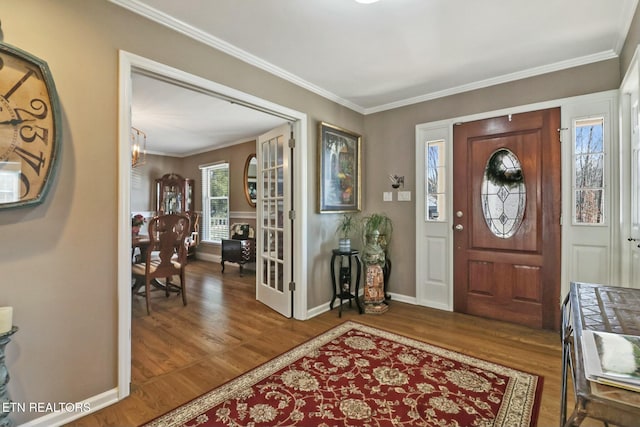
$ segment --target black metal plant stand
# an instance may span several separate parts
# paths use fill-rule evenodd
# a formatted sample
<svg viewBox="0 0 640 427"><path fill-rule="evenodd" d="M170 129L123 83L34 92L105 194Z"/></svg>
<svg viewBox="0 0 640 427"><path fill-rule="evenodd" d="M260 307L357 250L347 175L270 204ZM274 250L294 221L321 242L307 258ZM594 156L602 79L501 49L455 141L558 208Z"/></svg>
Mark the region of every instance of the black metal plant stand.
<svg viewBox="0 0 640 427"><path fill-rule="evenodd" d="M339 249L332 250L331 266L331 271L333 291L332 299L330 303L330 308L332 311L335 300L339 298L339 317L341 317L342 311L342 305L345 300L349 301L349 306L354 299L360 315L364 312L360 304L359 295L360 278L362 267L358 250L342 251ZM353 269L352 268L352 259L355 259L356 265L356 270L355 289L353 289L354 281L352 278ZM339 259L339 264L338 277L336 277L336 259Z"/></svg>

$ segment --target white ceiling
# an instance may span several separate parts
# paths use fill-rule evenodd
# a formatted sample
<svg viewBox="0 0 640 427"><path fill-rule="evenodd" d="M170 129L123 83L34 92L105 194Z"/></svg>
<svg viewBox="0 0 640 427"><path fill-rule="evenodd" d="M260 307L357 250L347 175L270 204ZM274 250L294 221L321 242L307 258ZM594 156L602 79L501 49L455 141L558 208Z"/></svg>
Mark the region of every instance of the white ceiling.
<svg viewBox="0 0 640 427"><path fill-rule="evenodd" d="M603 60L618 56L631 22L638 0L548 0L526 1L500 0L381 0L368 6L351 0L148 0L110 0L113 2L201 41L361 113L367 114L482 87Z"/></svg>
<svg viewBox="0 0 640 427"><path fill-rule="evenodd" d="M132 125L147 134L147 152L152 153L180 157L248 141L286 122L284 119L232 103L214 96L186 88L166 81L140 74L134 73L132 77Z"/></svg>

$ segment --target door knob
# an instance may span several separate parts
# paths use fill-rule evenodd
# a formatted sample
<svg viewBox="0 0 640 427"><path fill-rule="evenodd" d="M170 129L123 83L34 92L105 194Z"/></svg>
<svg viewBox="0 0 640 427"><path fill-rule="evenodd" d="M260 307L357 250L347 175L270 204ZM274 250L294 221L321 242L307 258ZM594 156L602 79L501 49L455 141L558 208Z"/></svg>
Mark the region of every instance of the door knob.
<svg viewBox="0 0 640 427"><path fill-rule="evenodd" d="M462 224L458 224L454 227L456 231L462 231L464 228Z"/></svg>

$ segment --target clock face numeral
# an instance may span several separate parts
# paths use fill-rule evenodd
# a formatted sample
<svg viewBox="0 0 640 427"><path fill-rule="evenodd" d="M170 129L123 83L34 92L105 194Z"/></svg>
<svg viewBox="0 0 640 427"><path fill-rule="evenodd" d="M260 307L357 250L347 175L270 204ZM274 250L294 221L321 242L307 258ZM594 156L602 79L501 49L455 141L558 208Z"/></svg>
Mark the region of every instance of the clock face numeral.
<svg viewBox="0 0 640 427"><path fill-rule="evenodd" d="M60 134L59 107L55 87L48 68L45 62L25 52L0 42L0 209L27 205L41 202L46 192L53 167L56 161Z"/></svg>
<svg viewBox="0 0 640 427"><path fill-rule="evenodd" d="M33 168L37 175L41 175L40 174L41 167L45 164L45 159L41 151L38 156L26 150L21 147L17 147L14 151L17 155L21 157L25 162Z"/></svg>
<svg viewBox="0 0 640 427"><path fill-rule="evenodd" d="M32 142L36 140L36 138L40 139L45 145L48 145L48 141L49 129L38 126L25 125L20 128L20 136L23 141L28 142Z"/></svg>
<svg viewBox="0 0 640 427"><path fill-rule="evenodd" d="M36 119L43 119L47 117L48 112L48 108L46 104L40 99L32 99L30 103L31 107L35 111L29 111L25 109L21 108L15 108L15 112L19 120L24 121L35 120L33 119L23 119L21 112L30 116Z"/></svg>
<svg viewBox="0 0 640 427"><path fill-rule="evenodd" d="M20 180L24 187L24 189L20 196L22 198L26 197L27 193L28 195L31 189L31 185L29 180L24 173L20 173Z"/></svg>

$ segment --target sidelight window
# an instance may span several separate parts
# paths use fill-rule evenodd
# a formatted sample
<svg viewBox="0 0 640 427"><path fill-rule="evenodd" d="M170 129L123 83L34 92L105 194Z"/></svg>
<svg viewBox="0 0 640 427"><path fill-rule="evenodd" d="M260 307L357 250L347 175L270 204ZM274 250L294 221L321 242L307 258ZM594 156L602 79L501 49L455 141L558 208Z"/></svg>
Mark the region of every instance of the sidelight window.
<svg viewBox="0 0 640 427"><path fill-rule="evenodd" d="M604 168L605 156L603 132L604 128L604 117L576 120L574 124L574 185L574 209L573 216L575 224L605 224L605 196Z"/></svg>
<svg viewBox="0 0 640 427"><path fill-rule="evenodd" d="M425 160L426 167L425 172L425 221L446 221L446 205L445 142L444 140L426 141Z"/></svg>

